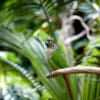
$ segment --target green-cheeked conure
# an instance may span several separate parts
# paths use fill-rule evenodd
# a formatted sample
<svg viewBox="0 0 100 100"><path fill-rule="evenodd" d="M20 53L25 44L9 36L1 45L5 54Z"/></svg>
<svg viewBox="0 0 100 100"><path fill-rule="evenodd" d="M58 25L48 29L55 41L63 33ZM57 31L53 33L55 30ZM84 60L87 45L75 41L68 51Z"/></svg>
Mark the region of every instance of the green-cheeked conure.
<svg viewBox="0 0 100 100"><path fill-rule="evenodd" d="M56 70L60 68L64 68L68 66L67 62L66 61L66 57L63 52L61 48L59 48L55 41L49 39L49 40L46 41L47 49L47 55L49 63L54 70Z"/></svg>
<svg viewBox="0 0 100 100"><path fill-rule="evenodd" d="M61 48L58 47L57 43L53 40L48 39L45 43L47 47L47 53L48 61L53 70L56 70L62 68L68 67L67 60L66 62L66 57L63 52ZM69 95L71 99L72 100L73 100L73 98L71 90L70 83L68 77L64 76L65 81L66 83L67 89L69 93Z"/></svg>

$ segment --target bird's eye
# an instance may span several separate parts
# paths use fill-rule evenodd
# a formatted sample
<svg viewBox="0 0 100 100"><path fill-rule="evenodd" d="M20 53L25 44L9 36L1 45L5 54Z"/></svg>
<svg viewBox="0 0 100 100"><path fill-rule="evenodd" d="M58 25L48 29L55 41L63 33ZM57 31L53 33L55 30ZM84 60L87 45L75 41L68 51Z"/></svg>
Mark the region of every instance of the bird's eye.
<svg viewBox="0 0 100 100"><path fill-rule="evenodd" d="M48 48L52 47L53 45L52 41L51 40L47 40L45 43Z"/></svg>
<svg viewBox="0 0 100 100"><path fill-rule="evenodd" d="M52 47L52 43L48 43L48 48Z"/></svg>
<svg viewBox="0 0 100 100"><path fill-rule="evenodd" d="M46 45L48 48L52 47L52 43L46 43Z"/></svg>

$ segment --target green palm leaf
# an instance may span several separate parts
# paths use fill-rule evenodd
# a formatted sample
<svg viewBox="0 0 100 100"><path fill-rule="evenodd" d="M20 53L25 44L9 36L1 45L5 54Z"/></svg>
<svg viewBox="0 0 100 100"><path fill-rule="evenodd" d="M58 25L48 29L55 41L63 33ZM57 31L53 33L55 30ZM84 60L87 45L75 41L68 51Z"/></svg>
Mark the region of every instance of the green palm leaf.
<svg viewBox="0 0 100 100"><path fill-rule="evenodd" d="M5 46L6 46L15 50L24 56L29 59L30 63L31 62L40 78L42 83L43 83L52 95L55 98L53 99L62 100L60 99L66 100L67 97L68 99L68 94L66 90L66 87L64 81L62 77L57 78L48 80L46 77L46 74L50 72L51 70L52 72L52 68L49 66L46 55L46 51L43 43L40 39L40 42L35 39L36 38L31 38L23 43L23 40L25 40L25 38L23 34L17 34L17 35L8 31L5 31L7 30L1 28L0 31L0 40L2 45Z"/></svg>

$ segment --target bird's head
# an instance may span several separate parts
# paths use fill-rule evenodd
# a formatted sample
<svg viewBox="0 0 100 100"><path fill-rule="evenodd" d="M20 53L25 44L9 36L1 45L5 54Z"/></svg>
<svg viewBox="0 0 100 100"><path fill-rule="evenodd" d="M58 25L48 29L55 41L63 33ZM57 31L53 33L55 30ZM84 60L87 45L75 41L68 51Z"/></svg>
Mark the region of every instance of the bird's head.
<svg viewBox="0 0 100 100"><path fill-rule="evenodd" d="M50 39L48 39L45 43L47 47L47 55L51 55L52 52L56 50L57 50L58 46L56 42L54 40Z"/></svg>
<svg viewBox="0 0 100 100"><path fill-rule="evenodd" d="M45 43L48 49L51 49L56 50L58 47L57 43L53 40L52 39L48 39Z"/></svg>

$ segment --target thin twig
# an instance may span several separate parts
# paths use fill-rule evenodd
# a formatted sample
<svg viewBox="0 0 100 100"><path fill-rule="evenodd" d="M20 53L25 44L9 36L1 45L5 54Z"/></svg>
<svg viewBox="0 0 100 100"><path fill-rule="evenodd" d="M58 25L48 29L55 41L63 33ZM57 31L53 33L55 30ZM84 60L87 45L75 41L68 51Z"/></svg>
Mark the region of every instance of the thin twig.
<svg viewBox="0 0 100 100"><path fill-rule="evenodd" d="M47 77L48 78L49 78L60 75L64 75L78 73L85 73L96 74L100 74L100 68L99 67L85 66L75 66L77 67L73 67L67 68L59 69L48 74Z"/></svg>

